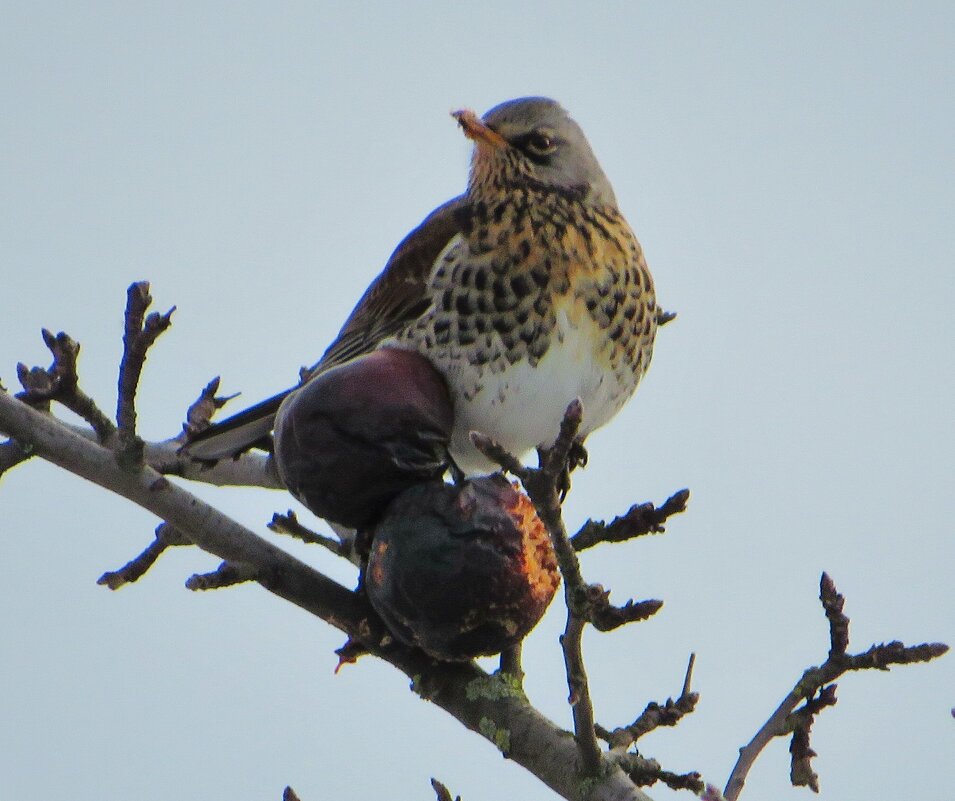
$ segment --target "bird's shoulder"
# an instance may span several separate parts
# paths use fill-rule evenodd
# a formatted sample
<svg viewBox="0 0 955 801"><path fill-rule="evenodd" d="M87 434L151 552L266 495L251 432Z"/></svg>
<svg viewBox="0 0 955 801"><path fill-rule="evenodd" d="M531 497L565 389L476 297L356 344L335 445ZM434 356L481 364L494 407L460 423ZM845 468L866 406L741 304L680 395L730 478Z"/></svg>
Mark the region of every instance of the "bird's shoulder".
<svg viewBox="0 0 955 801"><path fill-rule="evenodd" d="M439 206L399 243L381 272L370 285L319 362L305 372L303 378L371 351L381 342L424 313L430 304L427 287L435 261L452 239L466 227L469 216L469 205L466 195L461 195Z"/></svg>

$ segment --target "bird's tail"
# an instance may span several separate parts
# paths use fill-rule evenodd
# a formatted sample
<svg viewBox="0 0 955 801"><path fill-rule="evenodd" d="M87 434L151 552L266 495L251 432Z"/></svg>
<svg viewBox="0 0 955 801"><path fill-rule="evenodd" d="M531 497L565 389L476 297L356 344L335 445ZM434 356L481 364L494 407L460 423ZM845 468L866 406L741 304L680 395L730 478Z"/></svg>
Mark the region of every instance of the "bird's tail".
<svg viewBox="0 0 955 801"><path fill-rule="evenodd" d="M203 430L194 436L182 450L193 459L206 460L215 460L233 457L251 448L268 441L268 436L272 430L277 412L282 402L293 389L288 389Z"/></svg>

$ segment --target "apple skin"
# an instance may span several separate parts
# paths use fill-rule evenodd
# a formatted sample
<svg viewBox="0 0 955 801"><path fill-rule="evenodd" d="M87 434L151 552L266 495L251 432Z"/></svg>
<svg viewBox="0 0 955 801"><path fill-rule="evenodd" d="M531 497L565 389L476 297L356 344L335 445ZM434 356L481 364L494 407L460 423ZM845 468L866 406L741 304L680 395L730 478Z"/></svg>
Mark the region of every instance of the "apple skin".
<svg viewBox="0 0 955 801"><path fill-rule="evenodd" d="M279 475L291 493L317 516L358 530L370 526L398 494L414 485L441 477L448 468L448 450L453 423L453 407L445 381L426 358L415 352L385 347L320 373L285 399L277 414L274 432L275 457Z"/></svg>
<svg viewBox="0 0 955 801"><path fill-rule="evenodd" d="M498 473L452 485L437 480L411 488L396 498L376 526L363 582L372 604L397 639L443 661L459 661L497 653L523 639L543 615L560 582L552 543L529 498Z"/></svg>

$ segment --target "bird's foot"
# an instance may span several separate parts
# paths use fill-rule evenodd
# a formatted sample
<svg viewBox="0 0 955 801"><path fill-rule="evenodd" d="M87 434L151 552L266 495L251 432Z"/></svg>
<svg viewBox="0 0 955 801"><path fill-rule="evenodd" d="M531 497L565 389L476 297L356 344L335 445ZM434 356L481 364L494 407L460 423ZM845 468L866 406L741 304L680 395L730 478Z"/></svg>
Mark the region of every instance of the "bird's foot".
<svg viewBox="0 0 955 801"><path fill-rule="evenodd" d="M455 485L459 485L466 480L466 473L457 465L449 451L446 455L448 465L448 469L451 475L452 481Z"/></svg>
<svg viewBox="0 0 955 801"><path fill-rule="evenodd" d="M583 438L575 438L568 452L565 465L557 479L556 487L558 491L561 503L563 502L571 488L570 475L575 469L585 467L588 461L588 454L583 442Z"/></svg>

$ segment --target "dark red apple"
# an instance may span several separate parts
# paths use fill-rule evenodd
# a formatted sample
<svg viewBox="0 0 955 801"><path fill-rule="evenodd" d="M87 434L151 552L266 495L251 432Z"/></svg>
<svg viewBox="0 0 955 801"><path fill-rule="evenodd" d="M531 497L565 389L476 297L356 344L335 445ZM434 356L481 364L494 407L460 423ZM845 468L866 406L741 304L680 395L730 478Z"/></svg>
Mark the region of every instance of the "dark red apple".
<svg viewBox="0 0 955 801"><path fill-rule="evenodd" d="M404 643L418 647L437 659L452 661L497 653L522 639L542 617L560 582L551 541L529 498L498 474L451 485L438 480L411 488L395 499L376 526L364 582L371 602L396 638Z"/></svg>
<svg viewBox="0 0 955 801"><path fill-rule="evenodd" d="M279 473L290 492L317 516L354 528L366 527L373 522L399 493L416 484L441 477L448 467L447 449L453 422L453 409L445 381L426 358L415 352L397 349L381 349L321 373L286 398L278 412L274 431L275 457Z"/></svg>

